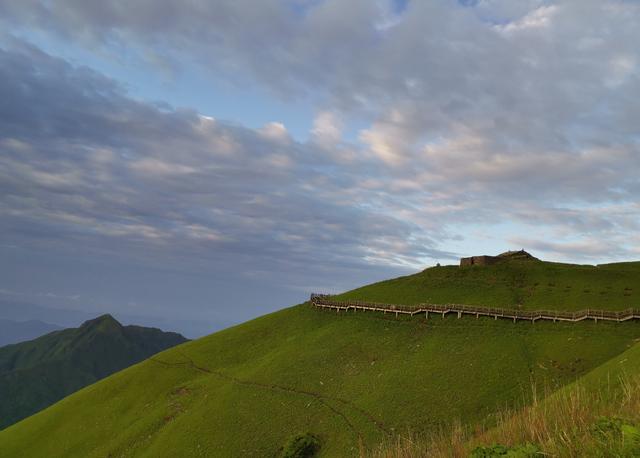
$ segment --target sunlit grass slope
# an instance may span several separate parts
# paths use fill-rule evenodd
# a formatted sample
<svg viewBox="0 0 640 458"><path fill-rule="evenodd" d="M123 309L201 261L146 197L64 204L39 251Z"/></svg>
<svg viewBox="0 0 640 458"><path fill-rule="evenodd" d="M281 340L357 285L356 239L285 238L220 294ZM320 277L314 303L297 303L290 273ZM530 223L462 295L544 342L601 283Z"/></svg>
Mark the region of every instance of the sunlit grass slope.
<svg viewBox="0 0 640 458"><path fill-rule="evenodd" d="M467 267L449 266L433 267L416 274L385 281L354 290L339 296L339 299L355 299L411 305L424 302L439 303L453 303L505 307L520 307L525 310L544 309L554 309L570 311L591 308L614 310L640 306L640 262L617 263L596 266L553 263L535 260L505 262L487 267L471 266Z"/></svg>
<svg viewBox="0 0 640 458"><path fill-rule="evenodd" d="M499 443L515 447L525 443L533 444L542 452L549 456L620 457L640 457L640 344L636 344L628 350L595 369L574 383L562 388L544 400L526 408L510 417L503 418L499 425L483 435L471 441L469 450L478 449L478 445L490 446Z"/></svg>
<svg viewBox="0 0 640 458"><path fill-rule="evenodd" d="M415 458L488 457L509 455L523 458L543 456L576 457L640 457L640 344L636 343L631 348L594 369L573 383L566 385L544 398L539 396L532 404L518 410L502 409L494 414L497 420L492 427L485 431L477 427L455 427L422 436L402 434L387 440L369 456L373 458Z"/></svg>
<svg viewBox="0 0 640 458"><path fill-rule="evenodd" d="M530 397L532 383L551 388L565 385L625 351L640 335L637 323L531 323L469 318L398 319L375 313L331 313L303 304L257 319L167 351L78 392L42 412L0 432L1 456L275 456L292 435L308 432L320 438L320 456L355 456L361 448L375 447L387 436L407 431L422 432L457 419L469 425L506 406L520 405ZM452 268L432 268L458 276L458 286L468 303L508 304L497 300L503 288L478 287L482 281L511 273L502 264L467 274ZM359 289L352 297L406 303L425 294L426 288L417 280L408 277ZM564 283L554 276L558 288L546 294L561 309L559 285L586 289L583 277L566 274ZM612 275L613 284L634 290L634 275L628 274L626 282ZM444 281L442 298L455 290L453 280ZM528 264L536 276L544 276L537 270L556 267ZM597 283L607 290L607 281L591 278L591 289ZM433 282L430 295L440 294ZM462 301L460 295L441 301ZM527 266L513 267L522 273ZM423 272L414 278L432 275Z"/></svg>

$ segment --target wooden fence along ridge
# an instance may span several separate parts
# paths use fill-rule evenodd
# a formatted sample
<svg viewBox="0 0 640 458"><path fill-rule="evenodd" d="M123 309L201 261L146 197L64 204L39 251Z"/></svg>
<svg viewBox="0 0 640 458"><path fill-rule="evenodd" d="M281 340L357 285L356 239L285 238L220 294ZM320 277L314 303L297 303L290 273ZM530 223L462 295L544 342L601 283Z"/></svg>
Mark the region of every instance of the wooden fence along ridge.
<svg viewBox="0 0 640 458"><path fill-rule="evenodd" d="M317 294L311 294L310 302L316 307L336 310L336 312L354 310L373 311L395 313L396 317L400 314L413 315L424 314L427 319L430 313L442 314L442 318L449 313L457 313L459 319L463 314L474 315L478 318L482 316L489 316L495 319L502 318L517 320L525 320L533 322L540 320L546 320L576 322L588 319L620 322L635 319L640 319L640 309L631 308L620 311L610 311L589 309L575 312L541 310L535 311L524 311L511 309L495 308L454 304L420 304L413 306L356 301L339 301L333 300L331 295Z"/></svg>

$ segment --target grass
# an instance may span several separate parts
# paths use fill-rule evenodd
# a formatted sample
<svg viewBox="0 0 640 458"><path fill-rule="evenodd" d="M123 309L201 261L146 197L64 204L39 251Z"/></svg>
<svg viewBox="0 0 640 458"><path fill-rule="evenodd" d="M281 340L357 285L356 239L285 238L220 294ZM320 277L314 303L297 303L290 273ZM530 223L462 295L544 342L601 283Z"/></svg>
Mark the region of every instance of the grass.
<svg viewBox="0 0 640 458"><path fill-rule="evenodd" d="M539 261L510 261L487 267L474 266L461 268L454 266L433 267L416 274L385 281L354 290L338 296L338 300L350 299L411 305L424 302L439 303L456 303L494 307L519 308L526 310L553 309L572 311L590 308L613 310L621 310L640 304L640 262L608 264L597 266L564 264Z"/></svg>
<svg viewBox="0 0 640 458"><path fill-rule="evenodd" d="M567 386L631 348L640 335L638 323L527 323L468 317L408 318L362 312L337 314L302 304L170 349L84 389L40 413L0 432L1 456L165 456L276 456L283 453L292 436L310 434L319 441L318 456L355 456L375 451L380 443L413 434L422 436L457 427L461 432L481 423L487 428L496 422L495 412L514 409L533 402L532 384L541 394ZM508 306L519 285L540 284L543 277L556 283L555 293L535 289L522 306L554 305L562 310L566 285L573 291L604 288L611 278L613 291L634 290L640 276L639 264L597 268L531 262L482 268L460 269L453 267L433 268L419 274L365 287L342 296L369 300L411 303L426 301ZM601 306L608 309L624 308L622 298Z"/></svg>
<svg viewBox="0 0 640 458"><path fill-rule="evenodd" d="M517 456L618 457L634 457L640 455L640 345L636 344L632 348L592 371L577 381L542 399L536 396L531 404L519 410L504 409L496 413L496 425L488 429L456 427L423 437L397 436L369 455L373 458L396 458L498 456L497 450L522 451L527 448L538 453L513 455Z"/></svg>

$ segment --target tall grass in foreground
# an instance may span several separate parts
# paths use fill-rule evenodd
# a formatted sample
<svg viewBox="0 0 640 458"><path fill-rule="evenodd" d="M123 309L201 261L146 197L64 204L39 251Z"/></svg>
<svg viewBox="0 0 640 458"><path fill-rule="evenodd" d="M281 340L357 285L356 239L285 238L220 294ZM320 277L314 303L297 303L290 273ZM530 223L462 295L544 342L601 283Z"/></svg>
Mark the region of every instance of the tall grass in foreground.
<svg viewBox="0 0 640 458"><path fill-rule="evenodd" d="M480 426L474 430L455 424L447 430L440 430L426 437L418 438L400 436L382 445L368 456L375 458L463 457L472 456L482 457L499 456L507 449L514 453L508 456L602 457L607 456L625 457L640 456L640 398L640 376L625 375L600 386L598 390L578 382L540 401L534 390L533 403L519 411L503 410L496 415L494 427L488 429Z"/></svg>

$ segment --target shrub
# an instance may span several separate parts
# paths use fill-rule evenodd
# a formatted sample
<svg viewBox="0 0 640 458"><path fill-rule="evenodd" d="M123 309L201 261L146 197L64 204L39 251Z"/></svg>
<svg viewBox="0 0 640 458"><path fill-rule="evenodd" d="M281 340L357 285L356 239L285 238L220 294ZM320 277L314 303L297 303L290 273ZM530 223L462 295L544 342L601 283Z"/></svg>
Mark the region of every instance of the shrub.
<svg viewBox="0 0 640 458"><path fill-rule="evenodd" d="M598 440L602 451L607 454L625 456L638 456L640 453L640 429L629 422L617 417L600 417L591 428L592 436Z"/></svg>
<svg viewBox="0 0 640 458"><path fill-rule="evenodd" d="M297 435L291 438L284 447L281 458L309 458L314 456L320 447L320 442L315 436L309 433Z"/></svg>
<svg viewBox="0 0 640 458"><path fill-rule="evenodd" d="M479 446L472 451L470 456L473 458L489 458L498 457L521 458L532 458L542 456L543 454L538 446L534 444L528 443L522 445L510 447L498 444L486 447Z"/></svg>
<svg viewBox="0 0 640 458"><path fill-rule="evenodd" d="M608 417L599 417L590 429L593 436L599 439L607 441L616 440L620 440L622 436L622 425L624 424L622 419L615 417L610 418Z"/></svg>

